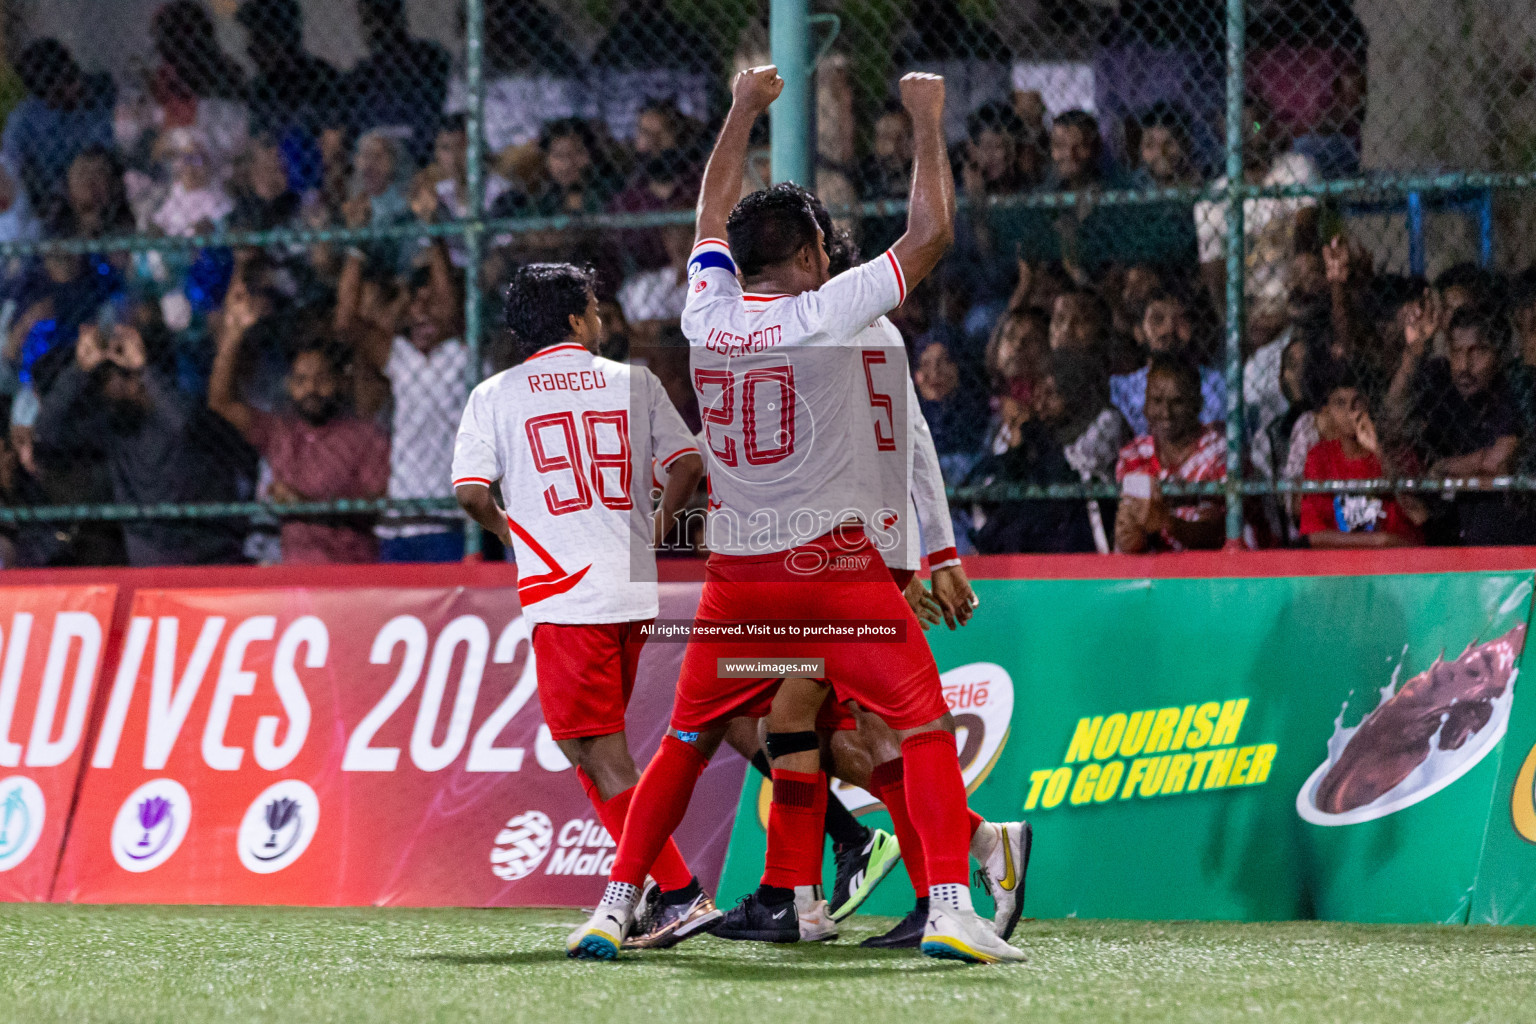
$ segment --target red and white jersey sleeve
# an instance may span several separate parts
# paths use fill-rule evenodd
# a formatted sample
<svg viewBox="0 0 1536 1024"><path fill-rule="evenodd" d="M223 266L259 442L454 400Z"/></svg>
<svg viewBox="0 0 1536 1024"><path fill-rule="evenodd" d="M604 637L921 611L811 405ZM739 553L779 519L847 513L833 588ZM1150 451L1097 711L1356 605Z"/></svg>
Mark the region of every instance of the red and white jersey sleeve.
<svg viewBox="0 0 1536 1024"><path fill-rule="evenodd" d="M657 379L648 370L596 357L574 343L543 348L518 366L488 379L474 390L464 410L457 439L453 469L454 483L500 483L519 571L519 597L530 622L597 623L642 620L658 614L650 496L651 470L655 459L673 460L695 450L688 432Z"/></svg>
<svg viewBox="0 0 1536 1024"><path fill-rule="evenodd" d="M902 336L889 320L883 317L860 333L865 388L872 423L868 436L868 456L878 467L878 489L873 492L865 521L873 543L889 567L900 569L918 570L926 552L933 567L957 563L952 525L934 443L919 405Z"/></svg>
<svg viewBox="0 0 1536 1024"><path fill-rule="evenodd" d="M870 405L858 335L904 298L902 277L894 256L888 255L838 276L820 289L796 296L743 294L724 244L708 239L697 246L690 262L690 291L681 326L690 343L691 377L703 420L710 486L707 545L722 555L756 555L785 550L807 542L854 518L868 522L868 504L878 487L877 468L869 453Z"/></svg>

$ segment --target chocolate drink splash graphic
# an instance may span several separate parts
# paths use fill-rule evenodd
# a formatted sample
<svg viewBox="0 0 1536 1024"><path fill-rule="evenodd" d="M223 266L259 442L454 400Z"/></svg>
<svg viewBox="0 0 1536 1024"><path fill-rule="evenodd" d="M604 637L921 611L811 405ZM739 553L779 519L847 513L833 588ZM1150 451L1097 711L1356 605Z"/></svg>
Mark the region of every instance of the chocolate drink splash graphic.
<svg viewBox="0 0 1536 1024"><path fill-rule="evenodd" d="M1505 694L1524 643L1526 627L1520 624L1498 639L1470 647L1454 661L1437 660L1428 670L1415 676L1363 720L1316 789L1315 806L1327 814L1341 814L1368 805L1399 785L1437 751L1456 751L1491 721L1495 701Z"/></svg>

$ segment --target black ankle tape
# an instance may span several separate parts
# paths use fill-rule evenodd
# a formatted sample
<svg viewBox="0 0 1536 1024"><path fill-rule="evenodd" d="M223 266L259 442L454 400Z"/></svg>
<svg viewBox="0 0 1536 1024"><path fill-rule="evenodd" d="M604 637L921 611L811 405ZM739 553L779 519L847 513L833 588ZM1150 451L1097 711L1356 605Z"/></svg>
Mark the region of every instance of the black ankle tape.
<svg viewBox="0 0 1536 1024"><path fill-rule="evenodd" d="M780 733L767 732L764 745L770 761L788 755L811 750L820 750L820 741L817 733L813 731Z"/></svg>

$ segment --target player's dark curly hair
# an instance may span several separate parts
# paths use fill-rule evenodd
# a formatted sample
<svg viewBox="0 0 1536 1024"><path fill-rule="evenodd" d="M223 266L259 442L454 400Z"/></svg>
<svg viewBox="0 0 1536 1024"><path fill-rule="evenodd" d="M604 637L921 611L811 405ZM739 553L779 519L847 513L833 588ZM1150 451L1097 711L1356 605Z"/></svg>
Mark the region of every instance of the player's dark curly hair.
<svg viewBox="0 0 1536 1024"><path fill-rule="evenodd" d="M796 184L784 183L780 187L799 191L804 197L822 233L829 260L829 274L834 277L850 269L860 261L860 250L848 229L836 226L822 201L812 192Z"/></svg>
<svg viewBox="0 0 1536 1024"><path fill-rule="evenodd" d="M739 201L728 219L727 238L732 256L744 278L753 278L768 268L787 262L803 247L816 241L816 220L805 190L791 183L782 183L750 194Z"/></svg>
<svg viewBox="0 0 1536 1024"><path fill-rule="evenodd" d="M504 322L521 357L525 358L539 349L565 340L572 334L568 317L585 315L590 297L595 294L596 272L591 266L580 267L567 263L534 263L518 268L504 292Z"/></svg>

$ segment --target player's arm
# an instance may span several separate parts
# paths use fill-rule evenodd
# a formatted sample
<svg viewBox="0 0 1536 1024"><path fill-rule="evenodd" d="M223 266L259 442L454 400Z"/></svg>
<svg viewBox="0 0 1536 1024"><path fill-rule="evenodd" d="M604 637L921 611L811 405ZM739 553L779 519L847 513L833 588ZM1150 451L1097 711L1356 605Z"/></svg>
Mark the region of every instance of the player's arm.
<svg viewBox="0 0 1536 1024"><path fill-rule="evenodd" d="M954 239L955 187L942 127L942 119L945 100L945 85L942 76L913 71L899 81L901 100L911 119L914 136L914 159L906 231L891 249L904 279L904 291L909 292L934 269Z"/></svg>
<svg viewBox="0 0 1536 1024"><path fill-rule="evenodd" d="M484 409L484 390L486 384L472 392L466 405L456 437L452 468L452 474L455 496L460 506L469 517L500 540L508 550L512 550L512 539L506 514L496 501L491 491L492 483L502 478L503 470L494 441L495 435L489 410Z"/></svg>
<svg viewBox="0 0 1536 1024"><path fill-rule="evenodd" d="M512 550L512 538L505 513L497 503L488 484L480 483L457 483L455 487L455 497L466 514L483 528L497 537L508 550Z"/></svg>
<svg viewBox="0 0 1536 1024"><path fill-rule="evenodd" d="M756 120L780 94L784 84L773 64L744 70L732 82L732 103L704 172L697 205L695 242L725 239L729 215L740 198L751 129Z"/></svg>
<svg viewBox="0 0 1536 1024"><path fill-rule="evenodd" d="M660 505L655 518L654 547L659 551L681 512L695 493L704 473L702 458L696 452L679 456L666 467L668 477L663 489Z"/></svg>

